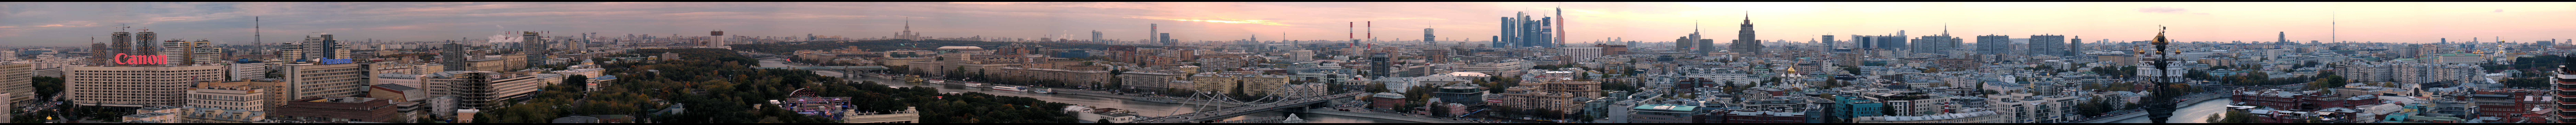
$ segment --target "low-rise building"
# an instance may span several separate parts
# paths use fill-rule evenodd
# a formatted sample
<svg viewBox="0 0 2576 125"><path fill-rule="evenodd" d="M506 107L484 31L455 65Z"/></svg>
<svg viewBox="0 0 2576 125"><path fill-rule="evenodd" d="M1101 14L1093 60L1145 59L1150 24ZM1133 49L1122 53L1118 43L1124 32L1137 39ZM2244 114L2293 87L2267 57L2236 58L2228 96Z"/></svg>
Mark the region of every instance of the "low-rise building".
<svg viewBox="0 0 2576 125"><path fill-rule="evenodd" d="M1866 116L1854 118L1852 123L2005 123L2004 116L1994 111L1981 111L1977 112L1970 112L1950 114L1922 116Z"/></svg>
<svg viewBox="0 0 2576 125"><path fill-rule="evenodd" d="M405 117L397 112L398 107L394 106L391 101L377 98L349 97L327 98L316 97L290 101L287 105L276 107L273 114L278 118L303 122L326 123L353 123L376 122L400 122L408 120L413 117Z"/></svg>
<svg viewBox="0 0 2576 125"><path fill-rule="evenodd" d="M842 116L843 123L919 123L920 117L919 111L911 107L907 107L907 109L900 111L874 112L861 112L853 111L847 112L848 114Z"/></svg>
<svg viewBox="0 0 2576 125"><path fill-rule="evenodd" d="M266 112L270 107L268 99L273 97L270 93L262 92L268 90L266 86L206 86L202 87L192 88L188 91L187 106L191 106L197 108L205 108L227 110L241 110Z"/></svg>
<svg viewBox="0 0 2576 125"><path fill-rule="evenodd" d="M1700 106L1695 106L1671 104L1649 104L1645 105L1641 105L1628 109L1633 114L1627 114L1623 117L1628 117L1628 123L1695 123L1696 119L1700 119L1697 114L1705 113L1704 110L1700 110Z"/></svg>
<svg viewBox="0 0 2576 125"><path fill-rule="evenodd" d="M123 116L120 123L181 123L182 117L174 114L180 113L181 108L172 106L153 106L135 109L136 114Z"/></svg>

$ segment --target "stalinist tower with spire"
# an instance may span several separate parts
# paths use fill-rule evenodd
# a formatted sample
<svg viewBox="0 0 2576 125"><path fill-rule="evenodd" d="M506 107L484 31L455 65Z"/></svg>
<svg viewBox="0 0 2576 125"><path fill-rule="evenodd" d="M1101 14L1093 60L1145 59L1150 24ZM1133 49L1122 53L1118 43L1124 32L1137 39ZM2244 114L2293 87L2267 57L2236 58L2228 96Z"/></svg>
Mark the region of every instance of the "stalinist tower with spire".
<svg viewBox="0 0 2576 125"><path fill-rule="evenodd" d="M1748 14L1741 25L1738 38L1733 42L1729 49L1742 55L1764 55L1763 51L1761 50L1763 46L1755 37L1755 32L1753 29L1753 24L1750 23L1749 16Z"/></svg>
<svg viewBox="0 0 2576 125"><path fill-rule="evenodd" d="M904 29L898 33L893 36L893 39L921 40L926 38L920 37L919 33L914 32L910 30L909 22L907 19L904 24Z"/></svg>

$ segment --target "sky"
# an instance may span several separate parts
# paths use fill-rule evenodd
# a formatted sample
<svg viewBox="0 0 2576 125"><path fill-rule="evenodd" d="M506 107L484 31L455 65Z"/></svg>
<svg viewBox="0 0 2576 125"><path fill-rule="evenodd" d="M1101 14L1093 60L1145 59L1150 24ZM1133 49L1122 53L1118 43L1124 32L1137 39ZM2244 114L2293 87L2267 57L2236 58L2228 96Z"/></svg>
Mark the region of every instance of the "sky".
<svg viewBox="0 0 2576 125"><path fill-rule="evenodd" d="M120 30L150 29L166 39L203 39L242 45L253 41L253 17L257 17L265 43L293 41L302 36L328 33L343 39L369 39L399 41L433 41L491 37L504 31L549 31L553 37L588 32L613 35L642 34L700 36L714 29L740 36L771 36L838 35L848 37L883 37L901 31L908 19L913 31L932 37L967 37L972 36L1034 38L1070 35L1087 39L1089 30L1103 31L1107 39L1144 39L1148 23L1161 24L1161 31L1183 40L1289 39L1298 40L1348 40L1350 30L1386 30L1375 34L1380 40L1417 40L1423 28L1432 28L1444 40L1486 40L1497 33L1498 18L1525 11L1535 16L1566 17L1568 43L1581 43L1616 38L1634 41L1669 41L1692 32L1694 23L1711 39L1730 40L1737 25L1750 17L1760 40L1810 41L1821 35L1889 35L1901 30L1914 37L1947 32L1955 36L2008 35L2018 38L2044 34L2069 35L2091 40L2136 41L2150 39L2160 26L2169 28L2168 37L2182 41L2275 41L2276 33L2287 32L2287 40L2429 43L2441 38L2523 42L2576 38L2576 2L2157 2L2135 3L2109 2L1751 2L1673 3L1651 2L723 2L699 3L620 2L541 3L421 2L380 3L342 2L0 2L0 46L78 46ZM1350 22L1369 22L1375 27L1349 28Z"/></svg>

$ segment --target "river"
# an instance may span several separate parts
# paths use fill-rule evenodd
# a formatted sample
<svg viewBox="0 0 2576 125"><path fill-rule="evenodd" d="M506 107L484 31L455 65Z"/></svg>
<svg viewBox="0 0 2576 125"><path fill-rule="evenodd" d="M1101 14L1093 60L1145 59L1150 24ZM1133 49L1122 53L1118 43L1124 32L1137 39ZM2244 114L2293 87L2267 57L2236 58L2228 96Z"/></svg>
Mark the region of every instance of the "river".
<svg viewBox="0 0 2576 125"><path fill-rule="evenodd" d="M1163 116L1189 113L1201 110L1213 110L1214 107L1184 104L1132 101L1127 99L1073 94L1042 94L1027 92L997 90L953 84L909 83L896 80L867 77L846 79L855 81L874 81L880 84L902 87L935 87L941 92L978 92L1009 96L1030 97L1045 101L1083 105L1098 108L1115 108L1134 111L1139 115L1150 116ZM1418 122L1374 118L1316 114L1299 114L1302 118L1309 121L1305 123L1422 123ZM1274 111L1264 111L1225 120L1238 120L1250 118L1285 116L1288 112ZM760 66L769 67L796 66L782 63L775 59L765 59L760 61ZM817 74L824 76L843 76L839 71L812 71ZM1086 118L1082 120L1092 120L1097 118Z"/></svg>
<svg viewBox="0 0 2576 125"><path fill-rule="evenodd" d="M2176 113L2169 119L2167 123L2207 123L2207 119L2212 115L2226 111L2226 106L2232 101L2227 98L2213 98L2213 99L2193 104L2176 110ZM2110 123L2150 123L2148 117L2136 117L2112 122Z"/></svg>

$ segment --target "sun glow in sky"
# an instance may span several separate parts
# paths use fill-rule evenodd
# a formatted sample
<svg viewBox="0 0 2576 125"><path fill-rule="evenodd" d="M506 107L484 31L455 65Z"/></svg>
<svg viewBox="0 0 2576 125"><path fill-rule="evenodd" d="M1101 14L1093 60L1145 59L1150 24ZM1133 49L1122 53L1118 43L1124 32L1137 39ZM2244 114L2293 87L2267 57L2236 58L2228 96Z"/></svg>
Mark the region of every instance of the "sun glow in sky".
<svg viewBox="0 0 2576 125"><path fill-rule="evenodd" d="M888 36L902 29L904 21L911 20L914 30L931 37L984 37L1061 38L1099 29L1110 39L1143 39L1149 23L1161 24L1161 31L1181 40L1231 40L1253 38L1265 40L1332 40L1381 35L1380 40L1415 40L1424 28L1438 29L1436 39L1482 41L1496 34L1497 18L1524 12L1531 15L1564 17L1568 42L1579 43L1609 39L1640 41L1668 41L1696 30L1725 42L1748 17L1762 40L1808 41L1822 35L1887 35L1902 30L1913 36L1948 33L1955 36L2002 35L2021 37L2045 34L2078 36L2090 40L2136 41L2152 37L2158 24L2172 28L2169 36L2182 41L2274 41L2277 33L2285 32L2291 41L2349 41L2430 43L2442 38L2524 42L2554 39L2576 39L2576 15L2576 2L1987 2L1369 2L781 2L654 3L650 2L562 3L454 2L445 3L281 2L203 2L181 3L90 2L82 3L0 3L0 45L75 46L87 43L87 37L102 37L119 25L150 27L167 38L208 39L226 43L249 43L252 17L262 17L267 43L283 42L308 32L329 32L340 37L403 41L433 41L492 35L492 31L551 31L555 33L594 32L605 34L696 34L715 29L746 36L801 36L805 34L863 37Z"/></svg>

